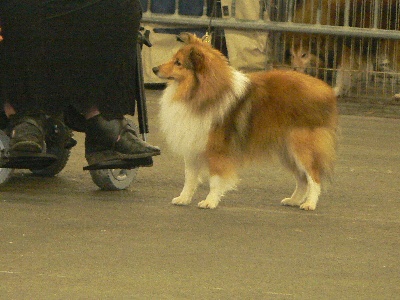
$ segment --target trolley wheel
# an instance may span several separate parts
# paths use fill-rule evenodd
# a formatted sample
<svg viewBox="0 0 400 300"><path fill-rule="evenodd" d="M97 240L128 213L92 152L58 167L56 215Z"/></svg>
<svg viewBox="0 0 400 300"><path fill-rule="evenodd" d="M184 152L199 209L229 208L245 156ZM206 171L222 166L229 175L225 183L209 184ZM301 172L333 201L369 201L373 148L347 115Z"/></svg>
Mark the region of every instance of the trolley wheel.
<svg viewBox="0 0 400 300"><path fill-rule="evenodd" d="M110 191L123 190L128 188L136 177L138 168L132 169L110 169L90 170L90 174L94 183L101 189Z"/></svg>
<svg viewBox="0 0 400 300"><path fill-rule="evenodd" d="M1 153L4 153L8 150L10 141L9 137L2 131L0 129L0 149ZM10 178L14 170L15 169L7 168L0 168L0 185L6 183Z"/></svg>

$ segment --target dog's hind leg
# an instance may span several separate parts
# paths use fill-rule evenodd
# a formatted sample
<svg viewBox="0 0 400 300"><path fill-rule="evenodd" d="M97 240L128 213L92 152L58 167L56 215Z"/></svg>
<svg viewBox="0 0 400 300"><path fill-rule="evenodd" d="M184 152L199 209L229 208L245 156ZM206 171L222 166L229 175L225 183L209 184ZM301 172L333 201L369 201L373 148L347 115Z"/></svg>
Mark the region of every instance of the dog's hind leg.
<svg viewBox="0 0 400 300"><path fill-rule="evenodd" d="M320 182L315 180L312 175L307 174L308 188L309 191L306 200L303 204L300 205L300 209L307 210L315 210L319 197L321 190L321 186Z"/></svg>
<svg viewBox="0 0 400 300"><path fill-rule="evenodd" d="M320 173L318 168L315 168L314 154L305 152L300 155L296 155L296 164L298 169L296 172L297 176L296 189L293 194L291 198L284 199L281 203L284 205L298 206L304 210L315 210L321 190L320 177Z"/></svg>
<svg viewBox="0 0 400 300"><path fill-rule="evenodd" d="M186 205L190 204L193 196L199 184L199 177L201 169L201 166L197 160L193 159L185 158L185 181L183 189L180 195L172 200L172 204L179 205Z"/></svg>
<svg viewBox="0 0 400 300"><path fill-rule="evenodd" d="M290 198L286 198L281 201L282 206L283 205L290 206L295 206L300 207L300 205L304 202L305 202L306 198L308 195L308 180L306 174L304 174L304 172L295 171L296 184L296 188L294 192Z"/></svg>
<svg viewBox="0 0 400 300"><path fill-rule="evenodd" d="M298 129L292 131L288 139L288 148L289 152L282 157L284 162L295 174L297 181L297 187L291 198L284 199L281 204L288 205L299 205L302 210L315 210L321 190L321 176L323 175L324 169L328 169L331 164L330 157L334 157L333 139L329 129L319 128L321 129Z"/></svg>
<svg viewBox="0 0 400 300"><path fill-rule="evenodd" d="M334 162L336 155L336 130L333 128L318 128L313 131L312 138L312 145L310 153L302 157L299 156L306 172L308 185L308 195L305 202L299 207L304 210L315 210L321 190L321 181L323 177L328 177L332 175Z"/></svg>

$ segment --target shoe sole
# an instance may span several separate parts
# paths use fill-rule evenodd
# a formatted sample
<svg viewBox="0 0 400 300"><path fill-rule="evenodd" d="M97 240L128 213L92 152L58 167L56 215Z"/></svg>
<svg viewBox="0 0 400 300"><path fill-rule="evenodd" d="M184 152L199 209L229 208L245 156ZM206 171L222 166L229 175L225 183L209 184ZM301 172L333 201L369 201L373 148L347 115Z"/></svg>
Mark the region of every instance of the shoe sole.
<svg viewBox="0 0 400 300"><path fill-rule="evenodd" d="M149 157L156 156L161 154L160 150L145 153L135 154L126 154L114 151L109 150L105 151L97 152L89 154L86 155L86 159L89 165L99 164L104 163L108 161L124 160L124 161L128 160L132 160L136 159Z"/></svg>
<svg viewBox="0 0 400 300"><path fill-rule="evenodd" d="M153 162L152 157L147 157L143 158L139 158L126 160L112 160L94 164L89 165L83 168L83 170L93 170L114 169L133 169L141 167L151 167L153 166Z"/></svg>
<svg viewBox="0 0 400 300"><path fill-rule="evenodd" d="M11 153L15 153L19 152L24 153L28 153L35 154L42 153L43 149L41 146L34 142L30 141L22 141L13 145L10 148L9 152Z"/></svg>

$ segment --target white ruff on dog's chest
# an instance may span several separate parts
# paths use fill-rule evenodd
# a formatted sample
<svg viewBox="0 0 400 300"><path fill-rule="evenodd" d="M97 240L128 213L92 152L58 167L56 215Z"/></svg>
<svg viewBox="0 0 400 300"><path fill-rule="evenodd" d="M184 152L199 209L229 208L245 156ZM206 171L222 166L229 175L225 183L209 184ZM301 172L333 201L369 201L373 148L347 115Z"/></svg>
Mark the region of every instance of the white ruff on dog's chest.
<svg viewBox="0 0 400 300"><path fill-rule="evenodd" d="M185 156L189 155L197 155L205 151L207 145L209 132L215 122L222 122L231 108L237 104L238 100L242 98L246 91L250 80L243 73L233 70L232 90L228 92L222 97L218 106L213 110L200 115L193 113L184 101L178 101L174 100L175 93L178 86L178 82L172 82L166 89L161 99L161 106L160 115L161 127L164 134L171 149L178 154Z"/></svg>
<svg viewBox="0 0 400 300"><path fill-rule="evenodd" d="M179 154L196 153L203 152L206 146L208 134L212 123L212 119L209 115L205 118L194 115L186 106L183 102L172 100L174 96L177 84L175 82L167 87L161 100L161 109L160 113L161 127L164 134L169 145L173 151Z"/></svg>

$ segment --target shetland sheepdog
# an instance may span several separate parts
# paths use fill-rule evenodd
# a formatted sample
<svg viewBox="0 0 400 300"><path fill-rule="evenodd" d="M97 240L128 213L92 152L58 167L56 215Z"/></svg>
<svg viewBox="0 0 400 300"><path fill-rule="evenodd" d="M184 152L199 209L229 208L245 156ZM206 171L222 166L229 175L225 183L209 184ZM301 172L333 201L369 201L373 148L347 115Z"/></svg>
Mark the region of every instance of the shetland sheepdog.
<svg viewBox="0 0 400 300"><path fill-rule="evenodd" d="M356 52L354 52L352 57L350 48L344 46L337 50L337 70L335 78L335 85L333 88L336 96L344 96L349 92L354 82L364 73L361 72L368 73L373 68L366 62L365 57L361 56ZM311 49L304 46L297 47L293 44L290 50L291 66L294 70L314 76L318 76L322 78L322 68L332 68L333 64L333 61L324 61L314 54ZM306 39L304 41L306 44Z"/></svg>
<svg viewBox="0 0 400 300"><path fill-rule="evenodd" d="M166 136L167 141L174 151L183 156L185 164L185 181L182 193L171 201L176 205L189 205L201 179L206 176L209 181L210 190L205 200L198 203L199 208L216 208L222 196L229 190L235 187L238 181L237 170L250 162L268 158L273 154L277 154L281 161L295 175L297 186L292 196L281 201L282 205L297 206L304 210L315 210L320 193L322 179L331 174L335 159L337 120L336 98L331 87L323 81L299 72L278 70L254 73L247 75L231 67L224 55L194 35L185 33L179 37L186 43L169 61L153 68L153 72L161 78L170 80L160 100L160 115L161 127Z"/></svg>
<svg viewBox="0 0 400 300"><path fill-rule="evenodd" d="M297 0L294 11L293 18L293 22L299 23L325 25L346 26L364 28L374 28L390 30L400 30L400 24L398 21L400 9L397 1L389 0L372 1L360 0L352 0L348 8L349 1L345 0L323 0L319 1L303 0ZM325 52L332 52L336 54L337 59L336 64L337 69L334 90L337 96L343 96L347 94L355 81L366 74L373 70L372 64L367 61L367 53L378 56L375 60L381 64L385 59L379 49L389 45L390 51L388 56L393 56L392 53L396 53L393 43L382 40L375 39L370 43L368 39L356 38L344 38L339 36L335 38L339 43L328 42L328 36L321 35L320 40L318 53L313 49L306 47L301 48L297 41L291 50L291 61L292 67L302 72L306 72L314 69L315 56ZM294 34L302 40L303 46L309 44L310 40L303 35ZM323 62L326 68L332 68L333 61L328 60ZM389 60L396 67L400 67L396 59ZM292 39L292 34L288 34L289 38Z"/></svg>
<svg viewBox="0 0 400 300"><path fill-rule="evenodd" d="M314 54L315 52L311 50L310 45L304 45L300 43L295 44L293 40L289 53L290 53L290 64L293 70L308 74L315 77L318 77L320 69L324 67L324 61L318 56Z"/></svg>

